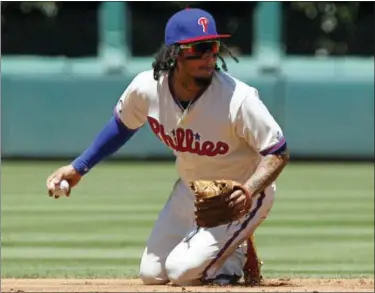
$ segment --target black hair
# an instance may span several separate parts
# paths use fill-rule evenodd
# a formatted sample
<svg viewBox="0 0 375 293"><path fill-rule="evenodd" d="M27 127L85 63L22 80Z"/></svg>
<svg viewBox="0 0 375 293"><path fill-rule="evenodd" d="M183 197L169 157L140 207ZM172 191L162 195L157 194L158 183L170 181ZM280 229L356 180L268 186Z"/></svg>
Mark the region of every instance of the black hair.
<svg viewBox="0 0 375 293"><path fill-rule="evenodd" d="M175 44L170 46L162 45L158 52L154 55L155 61L151 64L154 71L154 80L158 80L162 72L173 70L176 66L176 58L180 52L180 48L178 44ZM222 46L229 55L238 63L238 59L234 56L230 50L225 44L221 43ZM221 56L219 52L218 57L222 63L221 67L224 71L228 71L226 63L222 55ZM219 71L220 69L216 63L215 70Z"/></svg>

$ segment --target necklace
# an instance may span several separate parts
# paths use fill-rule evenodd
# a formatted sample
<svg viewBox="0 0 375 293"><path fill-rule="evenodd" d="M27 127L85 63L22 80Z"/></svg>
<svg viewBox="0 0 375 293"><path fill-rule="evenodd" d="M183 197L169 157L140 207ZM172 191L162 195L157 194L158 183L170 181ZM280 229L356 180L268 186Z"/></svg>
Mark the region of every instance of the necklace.
<svg viewBox="0 0 375 293"><path fill-rule="evenodd" d="M177 124L177 128L183 125L183 123L192 105L199 97L203 92L203 90L199 93L192 99L191 99L186 107L183 106L180 101L176 98L175 99L175 94L172 85L172 74L168 74L168 84L170 92L172 96L172 97L182 112L181 116L178 115L178 112L176 112ZM191 91L188 87L186 83L183 83L182 86L185 90Z"/></svg>
<svg viewBox="0 0 375 293"><path fill-rule="evenodd" d="M192 104L195 99L191 99L189 103L185 109L183 106L182 106L180 101L176 100L180 109L182 110L182 114L181 116L177 115L177 127L178 127L182 126L185 119L190 108Z"/></svg>

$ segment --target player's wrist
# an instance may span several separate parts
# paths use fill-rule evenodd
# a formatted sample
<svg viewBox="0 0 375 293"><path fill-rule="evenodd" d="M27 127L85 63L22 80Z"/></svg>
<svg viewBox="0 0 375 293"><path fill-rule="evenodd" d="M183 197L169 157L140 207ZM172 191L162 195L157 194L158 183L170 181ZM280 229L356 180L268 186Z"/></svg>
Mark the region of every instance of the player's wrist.
<svg viewBox="0 0 375 293"><path fill-rule="evenodd" d="M254 188L254 184L252 180L250 178L243 186L244 188L248 193L250 197L254 197L256 194L260 192L258 189Z"/></svg>
<svg viewBox="0 0 375 293"><path fill-rule="evenodd" d="M247 192L250 197L253 197L254 193L254 191L251 187L250 185L246 184L243 186L244 188Z"/></svg>
<svg viewBox="0 0 375 293"><path fill-rule="evenodd" d="M86 174L90 171L90 169L83 160L79 157L78 156L71 164L72 168L79 174L82 176Z"/></svg>

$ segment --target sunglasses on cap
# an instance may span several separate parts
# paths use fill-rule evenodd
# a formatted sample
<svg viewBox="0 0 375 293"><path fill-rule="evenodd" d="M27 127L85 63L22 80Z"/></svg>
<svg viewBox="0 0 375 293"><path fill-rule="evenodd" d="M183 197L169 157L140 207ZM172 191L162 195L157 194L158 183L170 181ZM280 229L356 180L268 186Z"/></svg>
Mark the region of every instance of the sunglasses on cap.
<svg viewBox="0 0 375 293"><path fill-rule="evenodd" d="M218 41L206 41L204 42L200 42L189 44L182 44L181 43L180 48L184 50L184 52L188 54L187 58L199 58L203 55L207 53L211 53L215 55L215 56L219 53L220 49L220 42Z"/></svg>

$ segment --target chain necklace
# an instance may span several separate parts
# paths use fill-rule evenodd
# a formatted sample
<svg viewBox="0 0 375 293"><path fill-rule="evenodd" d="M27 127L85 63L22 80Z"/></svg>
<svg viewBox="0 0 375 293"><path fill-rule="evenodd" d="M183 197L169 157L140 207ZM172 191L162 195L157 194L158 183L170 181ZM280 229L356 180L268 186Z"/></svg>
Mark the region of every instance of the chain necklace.
<svg viewBox="0 0 375 293"><path fill-rule="evenodd" d="M177 122L177 128L183 125L184 122L191 107L196 100L202 95L204 90L203 89L200 93L196 94L194 98L190 100L187 106L185 107L184 108L180 101L175 97L175 94L172 85L172 74L171 74L169 75L168 76L168 83L169 87L172 97L182 112L182 116L178 115L178 111L176 114ZM190 91L192 91L187 88L187 84L182 84L182 85L186 90Z"/></svg>
<svg viewBox="0 0 375 293"><path fill-rule="evenodd" d="M180 116L178 115L176 116L177 120L177 127L178 127L182 126L185 119L189 111L192 104L195 99L191 99L189 103L186 108L183 107L180 101L176 100L180 109L181 109L182 113L182 115Z"/></svg>

